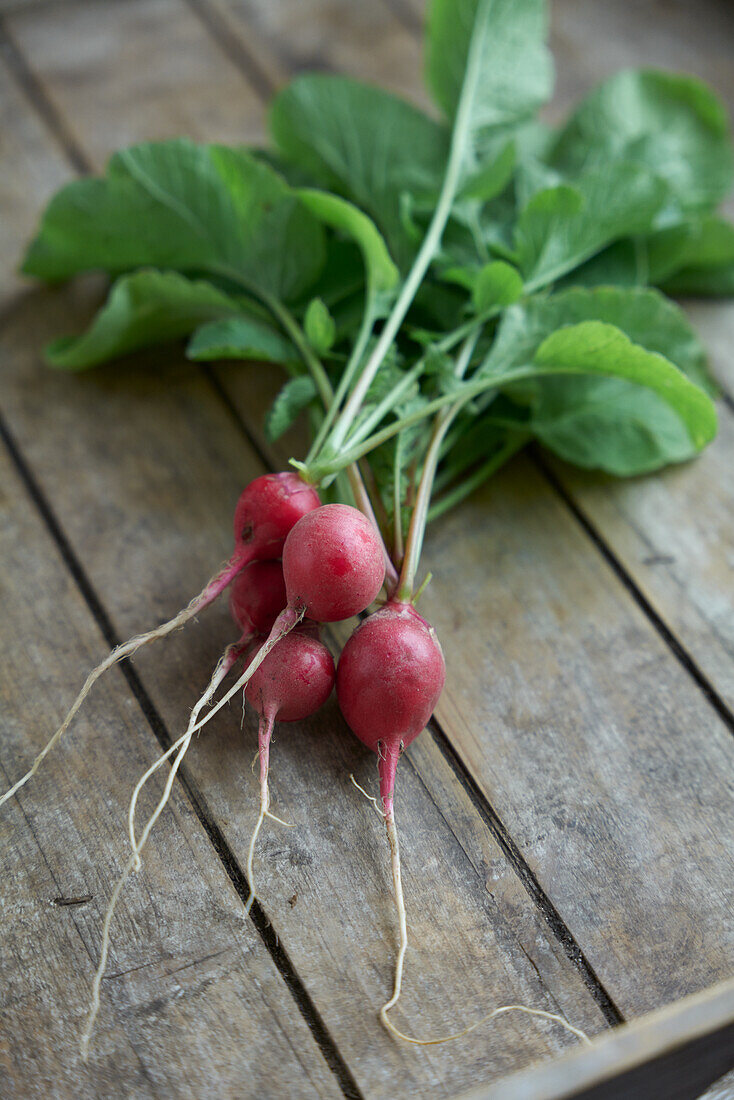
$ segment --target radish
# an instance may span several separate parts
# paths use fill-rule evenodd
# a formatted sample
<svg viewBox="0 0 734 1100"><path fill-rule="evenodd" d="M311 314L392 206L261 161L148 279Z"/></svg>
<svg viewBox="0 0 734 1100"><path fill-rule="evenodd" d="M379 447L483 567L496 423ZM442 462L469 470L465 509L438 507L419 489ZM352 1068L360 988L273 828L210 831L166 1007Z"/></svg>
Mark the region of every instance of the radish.
<svg viewBox="0 0 734 1100"><path fill-rule="evenodd" d="M322 622L340 621L361 613L377 596L385 580L384 549L379 533L363 513L348 505L329 504L307 513L294 526L286 538L283 550L283 569L288 603L276 620L268 637L235 684L193 728L193 733L207 723L251 678L275 645L306 617Z"/></svg>
<svg viewBox="0 0 734 1100"><path fill-rule="evenodd" d="M281 639L277 646L267 655L247 684L245 696L260 716L258 736L260 764L260 812L252 837L248 854L247 871L250 893L246 906L246 913L250 910L255 897L253 864L256 841L265 816L270 816L268 783L270 742L275 721L289 722L302 720L312 715L326 702L334 687L335 671L333 659L328 649L314 634L318 629L317 625L309 622L304 629L303 624Z"/></svg>
<svg viewBox="0 0 734 1100"><path fill-rule="evenodd" d="M35 759L30 770L0 798L0 806L17 792L34 774L45 757L65 733L96 680L117 662L136 653L138 649L182 626L213 602L249 562L279 557L289 531L307 512L319 508L320 502L316 489L307 484L293 470L275 474L266 474L254 479L243 491L236 506L234 519L235 549L230 559L195 598L173 618L155 629L132 638L116 647L89 675L61 725Z"/></svg>
<svg viewBox="0 0 734 1100"><path fill-rule="evenodd" d="M387 1015L400 998L405 956L408 944L406 912L402 885L399 846L394 814L394 792L398 759L404 750L426 726L440 697L445 681L445 663L441 647L434 629L409 603L392 600L358 626L345 645L338 663L336 687L339 705L350 728L365 745L377 753L382 807L391 854L392 876L399 923L400 939L392 996L380 1009L380 1019L387 1030L397 1037L416 1045L434 1045L453 1040L467 1034L488 1020L510 1011L516 1011L556 1021L579 1038L588 1040L586 1035L559 1015L520 1005L502 1005L458 1033L432 1039L417 1039L398 1030Z"/></svg>
<svg viewBox="0 0 734 1100"><path fill-rule="evenodd" d="M287 598L282 563L278 561L254 561L235 577L230 590L230 613L234 621L249 640L259 634L268 635L279 614L287 604Z"/></svg>

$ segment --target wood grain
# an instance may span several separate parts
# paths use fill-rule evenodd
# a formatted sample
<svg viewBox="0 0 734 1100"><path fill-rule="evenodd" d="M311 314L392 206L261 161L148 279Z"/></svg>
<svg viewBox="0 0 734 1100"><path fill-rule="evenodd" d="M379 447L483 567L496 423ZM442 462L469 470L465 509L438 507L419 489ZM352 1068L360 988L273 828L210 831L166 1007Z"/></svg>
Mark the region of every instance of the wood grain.
<svg viewBox="0 0 734 1100"><path fill-rule="evenodd" d="M4 258L0 268L0 298L5 300L23 285L16 273L20 244L28 239L36 224L38 210L72 174L72 170L49 139L48 133L39 117L27 109L22 93L6 68L0 68L0 153L4 168L0 176L0 254ZM36 208L28 199L29 192L37 204Z"/></svg>
<svg viewBox="0 0 734 1100"><path fill-rule="evenodd" d="M78 1044L99 952L101 921L112 886L126 860L126 808L133 783L161 750L123 676L117 670L97 687L67 740L25 789L0 812L0 911L2 926L0 957L0 1094L9 1100L45 1095L57 1097L235 1095L244 1074L263 1095L340 1097L340 1090L253 925L241 920L241 903L188 799L178 788L148 848L143 873L134 876L118 908L98 1030L88 1068L79 1061ZM3 790L22 773L58 723L61 708L70 701L83 667L95 664L107 650L100 631L3 448L0 452L0 543L3 626L0 654L0 774ZM58 905L53 899L88 898L80 905ZM155 804L147 794L140 810L150 812Z"/></svg>
<svg viewBox="0 0 734 1100"><path fill-rule="evenodd" d="M196 7L215 9L225 21L230 33L237 36L253 55L265 66L274 85L281 85L293 74L306 71L337 71L379 85L425 106L429 103L428 96L416 79L422 65L422 48L414 33L395 16L388 0L372 0L366 3L346 3L342 0L280 0L264 3L259 0L205 0Z"/></svg>

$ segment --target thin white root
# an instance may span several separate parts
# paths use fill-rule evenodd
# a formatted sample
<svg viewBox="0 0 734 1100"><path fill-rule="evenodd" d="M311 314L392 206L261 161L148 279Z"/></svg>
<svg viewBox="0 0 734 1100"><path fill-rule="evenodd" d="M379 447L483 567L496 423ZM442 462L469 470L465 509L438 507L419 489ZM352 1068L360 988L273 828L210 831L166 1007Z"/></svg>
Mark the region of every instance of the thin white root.
<svg viewBox="0 0 734 1100"><path fill-rule="evenodd" d="M288 828L295 828L297 824L287 822L268 811L267 810L265 815L267 818L276 822L279 824Z"/></svg>
<svg viewBox="0 0 734 1100"><path fill-rule="evenodd" d="M190 741L190 737L183 741L171 769L162 795L154 812L146 824L113 890L103 923L102 940L99 964L93 981L90 1007L80 1043L80 1051L83 1062L87 1061L91 1037L100 1006L100 989L109 954L111 924L118 899L131 873L140 866L140 854L154 825L168 802L175 777L185 755Z"/></svg>
<svg viewBox="0 0 734 1100"><path fill-rule="evenodd" d="M189 604L170 620L153 630L137 635L114 648L106 658L90 672L81 690L74 701L63 722L37 756L28 772L0 797L0 806L10 799L35 773L44 759L64 735L96 681L109 669L124 658L132 656L142 647L158 639L166 636L185 624L214 600L241 568L229 561L225 567L212 577L203 590Z"/></svg>
<svg viewBox="0 0 734 1100"><path fill-rule="evenodd" d="M400 945L396 963L393 992L392 996L382 1007L379 1014L383 1026L396 1037L411 1044L422 1046L438 1045L458 1039L472 1032L485 1023L506 1013L515 1011L546 1019L557 1023L581 1040L587 1043L592 1042L584 1031L573 1026L561 1015L521 1005L512 1004L499 1006L472 1024L453 1034L430 1039L419 1039L401 1032L389 1019L388 1012L400 999L405 956L408 944L407 935L407 922L402 885L398 837L395 825L394 815L391 811L386 817L386 824L391 853L391 863L396 907L398 915L400 934Z"/></svg>
<svg viewBox="0 0 734 1100"><path fill-rule="evenodd" d="M204 693L193 707L186 733L170 746L144 774L138 782L133 792L128 813L128 831L132 850L136 850L136 843L134 822L137 803L141 791L148 780L183 743L190 741L198 717L204 707L208 705L217 689L236 661L244 645L240 641L227 647L219 661ZM136 871L141 865L137 862Z"/></svg>
<svg viewBox="0 0 734 1100"><path fill-rule="evenodd" d="M353 774L350 772L350 779L355 788L370 802L373 804L375 810L382 820L385 820L385 814L381 807L377 798L369 794L356 780Z"/></svg>
<svg viewBox="0 0 734 1100"><path fill-rule="evenodd" d="M249 915L256 896L256 891L254 873L254 858L257 841L265 816L269 816L269 794L266 765L265 773L261 774L260 791L260 809L257 821L251 837L248 853L246 870L247 878L250 888L250 892L245 907L245 915Z"/></svg>

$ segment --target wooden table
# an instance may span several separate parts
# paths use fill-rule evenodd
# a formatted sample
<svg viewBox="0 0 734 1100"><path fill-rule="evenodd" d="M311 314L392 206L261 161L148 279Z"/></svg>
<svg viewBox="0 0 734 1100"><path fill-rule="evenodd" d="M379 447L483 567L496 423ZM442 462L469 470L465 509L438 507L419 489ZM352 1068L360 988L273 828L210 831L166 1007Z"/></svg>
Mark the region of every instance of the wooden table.
<svg viewBox="0 0 734 1100"><path fill-rule="evenodd" d="M518 1001L561 1013L594 1036L729 977L734 969L732 810L734 707L734 305L701 303L690 308L710 347L722 390L720 438L698 461L653 478L623 483L579 473L539 456L519 458L429 536L425 559L435 579L423 602L444 643L450 677L435 723L409 750L398 785L411 939L399 1024L425 1035L467 1025L498 1002ZM493 1092L491 1081L568 1049L571 1038L555 1027L508 1015L458 1043L417 1050L387 1038L375 1015L390 986L396 938L384 838L378 820L348 780L373 783L374 761L347 732L334 703L296 733L277 736L272 777L274 804L296 829L268 828L258 858L261 903L243 920L245 855L256 808L254 723L232 707L191 750L172 800L118 909L95 1046L86 1069L76 1055L110 887L126 859L125 812L133 783L181 728L231 630L224 606L98 684L66 744L1 815L0 1097L440 1097L482 1086L484 1096L551 1096L542 1090ZM231 510L242 485L266 467L282 466L292 443L273 449L262 435L262 410L275 384L272 372L251 365L198 370L173 349L73 378L43 367L39 351L48 337L83 327L100 292L85 282L49 292L22 285L12 268L48 196L76 173L99 170L112 149L136 140L180 134L236 142L262 136L265 99L294 71L316 66L374 79L419 100L421 0L0 0L0 246L0 429L1 785L16 779L48 736L90 667L117 641L180 608L229 551ZM698 72L734 106L734 11L717 0L556 0L552 24L559 85L555 116L600 76L623 65L647 63ZM708 1080L681 1072L585 1096L689 1097ZM734 1082L711 1095L734 1097Z"/></svg>

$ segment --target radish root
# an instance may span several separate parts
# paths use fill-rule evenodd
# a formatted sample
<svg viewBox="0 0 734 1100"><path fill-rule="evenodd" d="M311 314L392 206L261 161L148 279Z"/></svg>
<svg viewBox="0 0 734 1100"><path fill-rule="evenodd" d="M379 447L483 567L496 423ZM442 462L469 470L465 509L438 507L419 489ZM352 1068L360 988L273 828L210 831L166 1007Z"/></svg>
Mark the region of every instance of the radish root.
<svg viewBox="0 0 734 1100"><path fill-rule="evenodd" d="M131 799L128 815L128 828L132 852L112 892L103 922L101 951L98 966L93 980L90 1007L80 1043L80 1051L83 1062L87 1061L91 1036L101 1003L100 990L109 955L111 925L118 900L131 874L141 868L140 856L152 829L169 800L176 775L190 744L199 713L211 699L217 688L234 664L244 647L241 641L228 647L217 665L207 688L192 710L187 731L146 771L136 786ZM140 792L147 781L155 772L177 749L177 754L170 771L161 797L153 813L145 824L139 839L136 838L134 823L135 811Z"/></svg>
<svg viewBox="0 0 734 1100"><path fill-rule="evenodd" d="M0 807L16 794L35 773L45 758L66 732L94 684L105 672L121 660L134 654L142 647L173 632L211 604L221 593L246 563L244 559L237 558L228 562L207 584L203 590L183 609L169 621L152 630L134 637L114 648L107 657L90 672L82 688L68 712L63 722L37 756L28 772L0 797Z"/></svg>
<svg viewBox="0 0 734 1100"><path fill-rule="evenodd" d="M556 1022L583 1042L591 1043L585 1032L571 1024L561 1015L517 1004L501 1005L462 1030L445 1036L428 1039L421 1039L405 1034L396 1027L388 1017L388 1013L400 999L405 957L408 944L406 911L402 886L399 845L393 810L391 806L385 817L387 833L390 846L392 871L395 900L399 923L400 943L395 969L393 994L380 1010L380 1019L385 1028L396 1037L411 1044L421 1046L438 1045L458 1039L472 1032L483 1024L504 1014L515 1011Z"/></svg>
<svg viewBox="0 0 734 1100"><path fill-rule="evenodd" d="M247 863L247 875L250 891L245 907L245 915L249 914L256 896L254 873L254 857L257 841L265 816L269 814L269 804L270 800L268 783L269 765L269 752L274 720L272 715L260 718L258 732L260 764L260 808L258 818L250 840Z"/></svg>

